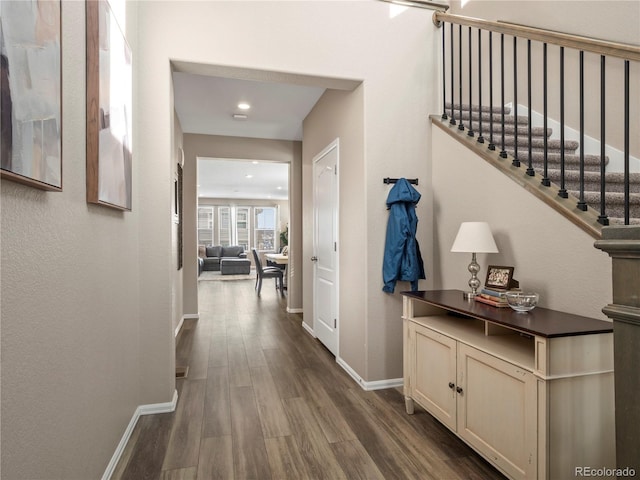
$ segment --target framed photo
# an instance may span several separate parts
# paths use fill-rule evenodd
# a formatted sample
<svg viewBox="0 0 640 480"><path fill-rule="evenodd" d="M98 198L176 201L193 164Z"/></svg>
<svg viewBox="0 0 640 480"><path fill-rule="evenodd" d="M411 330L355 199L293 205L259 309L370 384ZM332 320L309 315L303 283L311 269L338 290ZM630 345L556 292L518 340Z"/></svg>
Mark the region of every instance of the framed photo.
<svg viewBox="0 0 640 480"><path fill-rule="evenodd" d="M62 135L61 5L61 0L43 0L38 2L14 1L0 1L0 89L1 93L0 108L0 177L45 190L62 192Z"/></svg>
<svg viewBox="0 0 640 480"><path fill-rule="evenodd" d="M86 1L87 98L87 201L121 210L130 211L132 207L132 57L130 48L107 0Z"/></svg>
<svg viewBox="0 0 640 480"><path fill-rule="evenodd" d="M492 289L505 290L509 289L512 282L514 267L506 266L492 266L488 266L487 275L485 282L485 287Z"/></svg>

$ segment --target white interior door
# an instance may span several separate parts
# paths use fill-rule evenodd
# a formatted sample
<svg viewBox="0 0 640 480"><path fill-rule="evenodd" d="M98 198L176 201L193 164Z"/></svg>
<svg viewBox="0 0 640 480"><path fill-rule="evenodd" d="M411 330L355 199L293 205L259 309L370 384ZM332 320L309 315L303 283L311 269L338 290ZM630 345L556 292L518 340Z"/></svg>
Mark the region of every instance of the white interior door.
<svg viewBox="0 0 640 480"><path fill-rule="evenodd" d="M338 353L337 276L337 233L338 179L337 175L338 155L338 141L337 139L314 158L313 196L314 222L314 251L312 259L314 263L314 282L313 286L314 304L313 330L316 336L336 357Z"/></svg>

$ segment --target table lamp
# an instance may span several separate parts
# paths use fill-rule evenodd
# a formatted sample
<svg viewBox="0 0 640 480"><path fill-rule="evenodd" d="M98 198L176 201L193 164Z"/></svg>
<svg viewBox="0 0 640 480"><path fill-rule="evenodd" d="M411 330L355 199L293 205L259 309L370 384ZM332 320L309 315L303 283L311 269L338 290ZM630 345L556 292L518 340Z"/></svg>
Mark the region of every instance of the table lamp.
<svg viewBox="0 0 640 480"><path fill-rule="evenodd" d="M477 296L477 291L480 285L480 282L477 277L480 267L476 259L476 253L498 253L498 249L493 237L488 223L484 222L463 222L460 227L450 252L457 252L472 253L472 259L468 269L472 276L468 283L472 291L464 293L464 298L469 300Z"/></svg>

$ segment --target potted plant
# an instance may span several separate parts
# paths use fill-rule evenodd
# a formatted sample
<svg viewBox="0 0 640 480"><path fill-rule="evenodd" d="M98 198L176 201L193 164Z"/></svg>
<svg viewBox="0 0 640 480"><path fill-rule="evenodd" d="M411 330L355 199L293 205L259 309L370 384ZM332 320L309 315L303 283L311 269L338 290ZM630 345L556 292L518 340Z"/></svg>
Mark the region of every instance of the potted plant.
<svg viewBox="0 0 640 480"><path fill-rule="evenodd" d="M281 230L280 237L280 245L281 249L286 246L288 246L288 224L282 232Z"/></svg>

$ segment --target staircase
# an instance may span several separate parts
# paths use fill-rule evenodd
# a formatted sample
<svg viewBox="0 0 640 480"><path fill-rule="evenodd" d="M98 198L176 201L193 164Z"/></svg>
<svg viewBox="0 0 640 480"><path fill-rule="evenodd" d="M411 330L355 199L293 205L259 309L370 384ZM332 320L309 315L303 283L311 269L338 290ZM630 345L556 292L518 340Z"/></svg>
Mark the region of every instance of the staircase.
<svg viewBox="0 0 640 480"><path fill-rule="evenodd" d="M547 177L553 185L549 187L559 191L561 183L561 140L548 138L553 134L551 128L531 127L531 155L533 171L544 178L544 143L547 136ZM490 122L493 118L493 142L496 152L500 152L502 148L502 115L500 107L483 106L482 111L476 106L453 104L453 114L457 123L462 122L467 132L470 128L475 134L476 139L480 136L480 117L482 121L482 135L487 146L490 142ZM516 119L509 108L505 108L504 127L504 149L512 160L515 156L526 169L529 164L529 136L528 118L524 116L517 116L517 153L516 149ZM605 194L606 214L610 224L624 224L624 174L617 172L605 172ZM584 154L584 202L599 215L601 198L601 155ZM579 142L571 140L564 140L565 158L564 186L568 194L576 198L576 204L580 196L580 161ZM630 173L630 224L640 225L640 173ZM451 117L451 104L445 104L445 111ZM604 160L606 166L609 160L606 156Z"/></svg>

